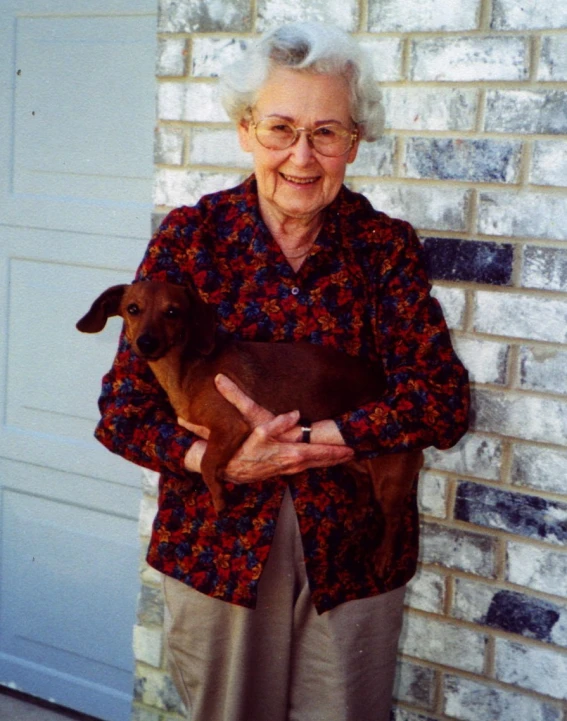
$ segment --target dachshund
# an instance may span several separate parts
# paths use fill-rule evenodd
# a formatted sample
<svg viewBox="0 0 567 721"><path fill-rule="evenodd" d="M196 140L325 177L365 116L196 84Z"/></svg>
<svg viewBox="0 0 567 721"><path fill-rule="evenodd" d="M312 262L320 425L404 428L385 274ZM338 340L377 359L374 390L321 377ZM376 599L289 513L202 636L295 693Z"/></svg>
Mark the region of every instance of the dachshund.
<svg viewBox="0 0 567 721"><path fill-rule="evenodd" d="M223 479L226 465L252 430L238 410L217 391L213 379L220 373L226 375L256 402L276 415L298 409L301 417L312 422L334 417L380 397L385 391L385 376L380 366L372 365L332 348L307 343L250 342L218 338L215 306L204 302L194 288L156 281L145 281L110 287L96 299L88 312L77 324L78 330L89 333L101 332L110 316L123 317L126 337L135 353L147 361L158 381L164 389L177 416L211 430L201 465L202 474L217 512L224 510ZM423 452L410 451L347 463L358 480L364 474L367 483L370 476L375 498L381 506L385 527L382 545L385 560L392 553L401 524L404 502L423 463Z"/></svg>

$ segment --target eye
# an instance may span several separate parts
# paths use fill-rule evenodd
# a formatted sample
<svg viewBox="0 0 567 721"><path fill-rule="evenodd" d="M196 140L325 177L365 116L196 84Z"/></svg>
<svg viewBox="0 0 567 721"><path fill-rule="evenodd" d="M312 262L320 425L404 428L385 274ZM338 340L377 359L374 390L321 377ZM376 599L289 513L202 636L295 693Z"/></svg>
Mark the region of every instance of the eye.
<svg viewBox="0 0 567 721"><path fill-rule="evenodd" d="M140 309L138 305L136 303L132 303L128 305L126 309L128 314L134 316L138 315L140 313Z"/></svg>
<svg viewBox="0 0 567 721"><path fill-rule="evenodd" d="M180 309L176 307L172 306L170 306L165 310L164 314L167 319L175 319L179 317L180 313Z"/></svg>
<svg viewBox="0 0 567 721"><path fill-rule="evenodd" d="M279 135L293 135L293 128L289 124L282 122L273 121L265 124L265 129L271 133Z"/></svg>
<svg viewBox="0 0 567 721"><path fill-rule="evenodd" d="M322 126L318 128L313 131L313 136L316 137L327 140L336 140L341 134L341 128L336 126Z"/></svg>

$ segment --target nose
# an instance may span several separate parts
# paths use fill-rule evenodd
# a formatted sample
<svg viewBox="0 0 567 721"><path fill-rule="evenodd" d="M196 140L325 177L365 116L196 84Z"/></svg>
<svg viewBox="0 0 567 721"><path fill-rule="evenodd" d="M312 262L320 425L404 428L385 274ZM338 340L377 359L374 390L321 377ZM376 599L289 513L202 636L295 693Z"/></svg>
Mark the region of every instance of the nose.
<svg viewBox="0 0 567 721"><path fill-rule="evenodd" d="M311 162L314 156L314 152L310 136L308 132L302 129L295 143L291 146L294 158L297 164L307 164Z"/></svg>
<svg viewBox="0 0 567 721"><path fill-rule="evenodd" d="M141 354L145 356L149 356L153 354L158 349L159 343L158 339L154 336L150 335L149 333L145 333L137 339L136 344Z"/></svg>

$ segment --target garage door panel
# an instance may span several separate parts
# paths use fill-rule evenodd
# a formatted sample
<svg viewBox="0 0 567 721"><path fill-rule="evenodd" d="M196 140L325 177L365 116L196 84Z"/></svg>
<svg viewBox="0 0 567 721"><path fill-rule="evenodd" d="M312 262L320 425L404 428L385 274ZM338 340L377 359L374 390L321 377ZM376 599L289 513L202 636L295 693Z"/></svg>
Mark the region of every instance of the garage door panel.
<svg viewBox="0 0 567 721"><path fill-rule="evenodd" d="M130 281L148 240L122 238L117 246L115 239L97 238L96 242L80 234L33 230L22 238L19 229L5 229L0 247L0 274L5 281L0 299L0 316L5 324L5 332L0 335L0 382L6 392L0 398L0 454L7 458L27 461L81 474L86 470L96 476L139 485L139 471L122 459L109 453L93 439L93 431L99 416L97 405L101 379L112 363L121 327L120 319L112 318L102 333L90 335L77 332L75 325L98 295L111 285Z"/></svg>
<svg viewBox="0 0 567 721"><path fill-rule="evenodd" d="M2 526L6 539L2 551L3 578L10 578L10 585L2 581L2 626L6 650L16 655L20 649L31 662L44 663L48 654L54 667L63 672L83 675L88 671L103 680L110 671L129 673L131 664L131 629L118 622L123 606L121 597L124 574L135 584L137 569L129 563L131 549L122 539L135 529L136 521L75 505L54 501L24 493L7 490L4 494L2 506ZM120 644L107 631L109 624L120 629ZM95 586L105 589L102 596L92 591ZM116 558L114 568L108 567L108 558Z"/></svg>
<svg viewBox="0 0 567 721"><path fill-rule="evenodd" d="M84 336L75 329L75 323L95 298L94 288L104 288L124 281L124 274L118 271L63 266L53 263L16 259L10 263L9 283L8 370L6 421L8 425L21 429L90 441L93 427L99 416L96 404L102 375L111 365L121 327L120 319L112 318L100 334Z"/></svg>
<svg viewBox="0 0 567 721"><path fill-rule="evenodd" d="M107 2L30 2L10 0L0 12L0 39L3 49L0 90L11 101L0 108L0 133L5 140L0 151L0 161L8 172L0 179L0 224L71 229L81 227L88 232L108 232L132 237L140 235L150 207L149 189L152 169L147 157L153 141L154 103L141 101L153 87L155 56L155 3L146 0Z"/></svg>

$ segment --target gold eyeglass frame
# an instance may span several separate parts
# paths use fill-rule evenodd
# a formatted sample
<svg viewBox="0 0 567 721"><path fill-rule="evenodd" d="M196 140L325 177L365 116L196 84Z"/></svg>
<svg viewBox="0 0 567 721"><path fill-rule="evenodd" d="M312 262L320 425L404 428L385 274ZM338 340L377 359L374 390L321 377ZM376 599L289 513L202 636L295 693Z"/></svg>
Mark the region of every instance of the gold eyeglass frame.
<svg viewBox="0 0 567 721"><path fill-rule="evenodd" d="M262 118L256 122L253 118L251 110L248 120L249 124L253 127L256 138L261 145L267 149L272 150L285 150L293 146L299 139L301 132L306 132L308 141L311 148L320 154L326 157L339 157L348 154L359 137L359 130L357 126L353 131L349 131L339 123L331 124L340 126L346 133L350 135L350 144L346 150L336 155L329 155L317 148L313 139L313 132L320 129L329 126L323 125L314 128L298 127L288 121L284 123L294 130L294 136L290 143L282 148L277 148L266 146L260 139L257 131L258 125L269 118Z"/></svg>

